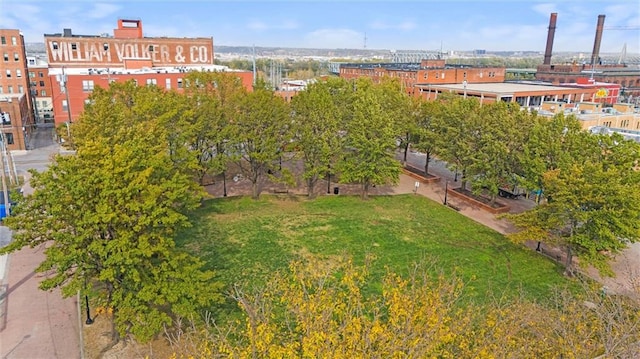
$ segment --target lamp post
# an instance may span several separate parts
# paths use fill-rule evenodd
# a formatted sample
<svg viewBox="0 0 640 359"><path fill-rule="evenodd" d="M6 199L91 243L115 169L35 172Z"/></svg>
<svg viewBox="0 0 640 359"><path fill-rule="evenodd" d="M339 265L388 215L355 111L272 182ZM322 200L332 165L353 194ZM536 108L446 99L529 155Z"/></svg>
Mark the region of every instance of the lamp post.
<svg viewBox="0 0 640 359"><path fill-rule="evenodd" d="M223 176L223 197L227 197L226 179L226 171L224 171L222 172Z"/></svg>
<svg viewBox="0 0 640 359"><path fill-rule="evenodd" d="M446 181L445 184L445 191L443 204L446 205L447 205L447 201L448 187L448 181Z"/></svg>
<svg viewBox="0 0 640 359"><path fill-rule="evenodd" d="M85 322L86 325L90 325L93 324L94 320L91 318L89 304L88 295L85 295L86 310L86 314L87 318Z"/></svg>
<svg viewBox="0 0 640 359"><path fill-rule="evenodd" d="M330 188L330 180L331 178L330 171L327 171L327 194L330 194L331 193Z"/></svg>
<svg viewBox="0 0 640 359"><path fill-rule="evenodd" d="M466 100L467 96L467 80L463 80L464 97Z"/></svg>

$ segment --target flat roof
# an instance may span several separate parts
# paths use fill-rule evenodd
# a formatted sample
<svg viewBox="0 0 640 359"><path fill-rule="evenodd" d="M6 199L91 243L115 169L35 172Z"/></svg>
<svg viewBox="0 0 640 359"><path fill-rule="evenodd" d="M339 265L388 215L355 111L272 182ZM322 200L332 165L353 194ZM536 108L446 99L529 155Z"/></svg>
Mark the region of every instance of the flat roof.
<svg viewBox="0 0 640 359"><path fill-rule="evenodd" d="M466 90L470 92L482 92L504 94L511 94L517 92L537 92L560 91L565 91L573 88L566 86L564 87L540 84L504 83L468 83L466 86ZM442 85L426 84L416 84L416 86L424 88L429 88L441 90L451 90L464 91L465 87L464 84L446 84Z"/></svg>

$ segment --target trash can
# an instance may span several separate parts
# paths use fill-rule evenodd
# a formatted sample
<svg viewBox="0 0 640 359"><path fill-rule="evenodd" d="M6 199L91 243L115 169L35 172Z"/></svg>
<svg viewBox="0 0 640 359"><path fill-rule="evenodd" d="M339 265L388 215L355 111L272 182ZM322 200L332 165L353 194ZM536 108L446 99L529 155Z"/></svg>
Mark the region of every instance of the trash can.
<svg viewBox="0 0 640 359"><path fill-rule="evenodd" d="M339 195L339 187L334 187L333 192L333 193L337 195L338 193Z"/></svg>

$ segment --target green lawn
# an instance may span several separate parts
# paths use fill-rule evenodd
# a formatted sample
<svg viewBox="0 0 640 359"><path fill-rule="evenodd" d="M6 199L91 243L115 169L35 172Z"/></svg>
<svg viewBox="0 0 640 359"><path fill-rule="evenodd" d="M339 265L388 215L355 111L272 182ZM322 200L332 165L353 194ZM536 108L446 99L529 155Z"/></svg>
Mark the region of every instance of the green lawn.
<svg viewBox="0 0 640 359"><path fill-rule="evenodd" d="M368 290L377 291L387 267L398 273L406 273L412 264L420 261L435 262L434 273L437 269L447 272L453 269L466 281L465 292L467 297L481 300L491 292L505 293L523 291L527 297L541 299L547 297L554 287L567 285L567 280L561 275L562 269L554 263L525 248L511 243L500 234L421 196L408 195L372 197L368 202L352 196L328 196L309 201L303 197L288 198L265 196L258 202L246 197L239 197L209 200L193 215L194 226L179 234L178 244L206 261L208 269L214 269L225 284L260 284L275 271L285 268L289 262L304 253L330 259L335 256L351 256L356 263L363 263L366 255L373 255L375 259L370 265L371 281Z"/></svg>

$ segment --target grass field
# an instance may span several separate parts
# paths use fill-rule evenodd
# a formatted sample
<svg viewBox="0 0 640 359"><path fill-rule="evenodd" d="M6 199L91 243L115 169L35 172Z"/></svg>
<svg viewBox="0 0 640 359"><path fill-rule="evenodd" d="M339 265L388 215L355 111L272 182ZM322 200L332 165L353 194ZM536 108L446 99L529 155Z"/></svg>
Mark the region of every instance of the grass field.
<svg viewBox="0 0 640 359"><path fill-rule="evenodd" d="M434 268L447 272L454 270L467 284L465 288L466 297L481 299L492 293L522 292L531 299L546 298L555 287L566 285L567 281L561 274L562 269L552 262L523 247L511 243L500 234L421 196L399 195L374 197L366 202L352 196L328 196L309 201L304 197L289 197L265 196L257 202L247 197L239 197L209 200L193 217L194 226L178 235L178 244L206 261L208 269L214 269L225 284L260 285L276 271L286 268L290 261L306 255L320 256L329 260L336 256L350 256L358 264L363 263L367 255L375 258L370 264L371 279L368 290L378 292L381 278L388 268L397 273L406 273L414 262L435 263Z"/></svg>

